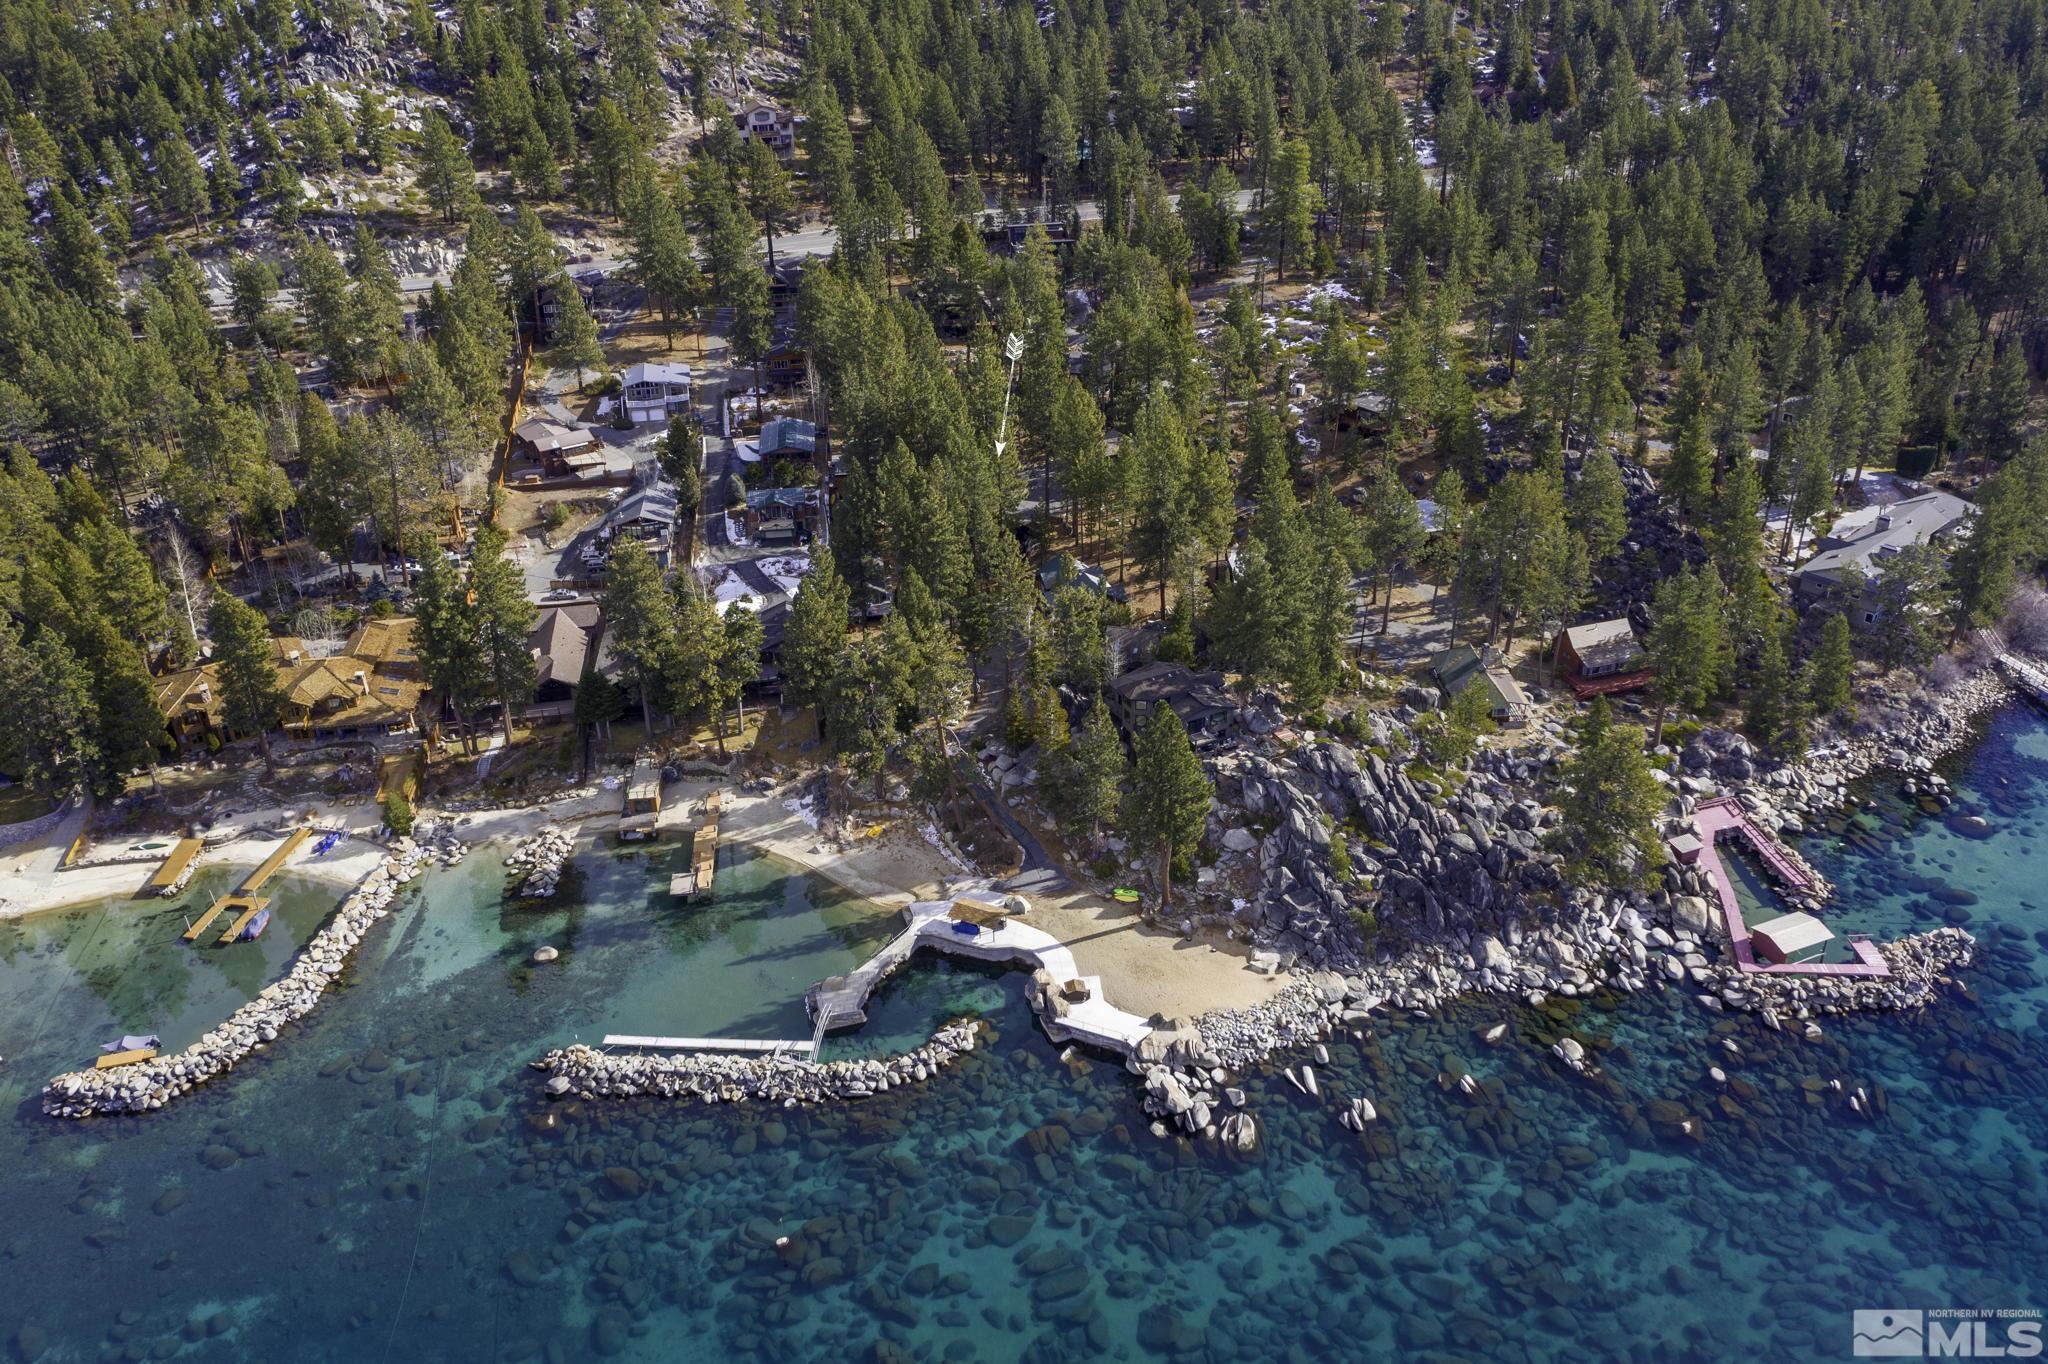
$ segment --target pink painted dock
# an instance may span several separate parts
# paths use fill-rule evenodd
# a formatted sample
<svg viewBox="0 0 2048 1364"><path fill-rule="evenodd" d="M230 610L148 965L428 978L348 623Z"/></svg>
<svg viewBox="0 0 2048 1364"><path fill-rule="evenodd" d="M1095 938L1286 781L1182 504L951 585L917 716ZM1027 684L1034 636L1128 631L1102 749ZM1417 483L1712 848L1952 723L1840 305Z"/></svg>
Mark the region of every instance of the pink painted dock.
<svg viewBox="0 0 2048 1364"><path fill-rule="evenodd" d="M1819 879L1805 863L1753 822L1738 799L1722 796L1701 803L1695 812L1695 827L1702 846L1700 859L1714 885L1735 961L1742 971L1781 975L1883 978L1890 975L1888 964L1866 934L1849 934L1845 941L1858 960L1844 963L1811 962L1776 964L1758 960L1731 879L1718 854L1717 844L1724 836L1741 840L1777 879L1792 893L1816 891Z"/></svg>

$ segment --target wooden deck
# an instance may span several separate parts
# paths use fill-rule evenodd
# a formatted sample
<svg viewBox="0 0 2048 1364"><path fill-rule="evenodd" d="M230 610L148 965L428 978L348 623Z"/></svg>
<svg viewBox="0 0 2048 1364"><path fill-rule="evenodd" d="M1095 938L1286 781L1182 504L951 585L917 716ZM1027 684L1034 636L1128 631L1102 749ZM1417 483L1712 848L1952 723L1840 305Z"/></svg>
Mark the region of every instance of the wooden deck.
<svg viewBox="0 0 2048 1364"><path fill-rule="evenodd" d="M719 833L718 823L723 804L724 790L711 791L705 798L703 820L693 836L691 882L687 895L693 899L708 899L712 893Z"/></svg>
<svg viewBox="0 0 2048 1364"><path fill-rule="evenodd" d="M220 908L239 911L231 924L218 939L219 944L224 945L236 941L249 924L270 902L268 897L235 896L224 899Z"/></svg>
<svg viewBox="0 0 2048 1364"><path fill-rule="evenodd" d="M184 942L195 942L219 916L229 908L230 903L235 897L223 896L191 923L182 935Z"/></svg>
<svg viewBox="0 0 2048 1364"><path fill-rule="evenodd" d="M269 904L269 899L239 893L220 897L187 928L182 937L187 942L197 941L222 914L232 914L236 916L228 929L218 940L222 944L230 942L262 908Z"/></svg>
<svg viewBox="0 0 2048 1364"><path fill-rule="evenodd" d="M288 857L309 839L312 833L311 828L303 825L292 830L264 862L249 875L238 889L237 895L246 896L256 894L281 869Z"/></svg>
<svg viewBox="0 0 2048 1364"><path fill-rule="evenodd" d="M201 840L194 838L184 838L177 841L160 866L145 885L145 893L162 896L175 894L183 885L193 862L203 846Z"/></svg>
<svg viewBox="0 0 2048 1364"><path fill-rule="evenodd" d="M154 1059L158 1053L156 1048L147 1047L102 1054L95 1059L94 1069L109 1069L138 1063Z"/></svg>

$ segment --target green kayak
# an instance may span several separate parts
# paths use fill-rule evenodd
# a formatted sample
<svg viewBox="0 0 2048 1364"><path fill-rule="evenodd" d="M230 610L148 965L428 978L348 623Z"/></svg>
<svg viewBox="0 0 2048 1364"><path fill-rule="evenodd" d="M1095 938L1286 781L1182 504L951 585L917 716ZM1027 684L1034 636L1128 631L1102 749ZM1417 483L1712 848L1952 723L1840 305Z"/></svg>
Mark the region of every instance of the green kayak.
<svg viewBox="0 0 2048 1364"><path fill-rule="evenodd" d="M1135 904L1140 901L1140 891L1130 888L1116 888L1111 891L1111 898L1123 903Z"/></svg>

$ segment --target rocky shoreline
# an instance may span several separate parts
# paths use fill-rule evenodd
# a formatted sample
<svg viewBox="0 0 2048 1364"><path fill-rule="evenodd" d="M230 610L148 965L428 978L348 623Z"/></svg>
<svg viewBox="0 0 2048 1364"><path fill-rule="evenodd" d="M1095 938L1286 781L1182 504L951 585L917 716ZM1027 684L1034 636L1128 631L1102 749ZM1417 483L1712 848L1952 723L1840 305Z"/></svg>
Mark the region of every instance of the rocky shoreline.
<svg viewBox="0 0 2048 1364"><path fill-rule="evenodd" d="M707 1103L764 1102L793 1106L869 1097L930 1078L976 1046L977 1022L965 1019L940 1028L923 1046L891 1057L824 1062L785 1056L740 1055L700 1052L611 1054L581 1045L553 1050L531 1065L549 1074L546 1091L556 1097L576 1096L587 1100L644 1097L697 1099Z"/></svg>
<svg viewBox="0 0 2048 1364"><path fill-rule="evenodd" d="M1762 800L1770 826L1785 832L1801 832L1804 821L1834 814L1846 803L1851 783L1880 771L1893 771L1914 785L1914 792L1940 796L1946 785L1933 770L1936 763L1969 742L1975 736L1977 720L1985 713L2019 697L1997 668L1987 665L1935 696L1932 706L1888 692L1873 691L1870 702L1884 706L1890 718L1883 733L1850 738L1838 744L1817 749L1800 762L1784 764L1730 785Z"/></svg>
<svg viewBox="0 0 2048 1364"><path fill-rule="evenodd" d="M1226 775L1235 803L1273 827L1251 846L1264 886L1253 911L1263 939L1288 941L1298 967L1330 962L1262 1004L1159 1028L1124 1063L1143 1083L1156 1134L1202 1136L1244 1153L1257 1147L1258 1128L1229 1079L1285 1050L1315 1049L1340 1031L1359 1036L1386 1010L1430 1014L1474 993L1510 994L1533 1007L1605 992L1687 987L1709 1010L1760 1012L1772 1026L1850 1012L1918 1009L1973 959L1971 935L1949 927L1882 945L1891 978L1775 976L1743 972L1719 956L1712 887L1701 870L1667 865L1657 891L1610 895L1564 884L1558 859L1540 843L1548 811L1525 793L1547 764L1543 755L1497 751L1483 755L1463 790L1446 802L1378 756L1328 741L1302 747L1287 765L1246 754ZM861 1097L934 1073L952 1053L944 1031L925 1048L890 1060L820 1065L782 1057L605 1055L584 1047L555 1052L540 1060L552 1093L587 1097L653 1096L802 1104ZM1952 704L1914 733L1916 761L1901 761L1901 749L1867 744L1861 773L1883 760L1920 773L1967 735L1969 719L2010 693L1980 682L1951 689ZM1327 809L1367 826L1377 847L1360 849L1353 861L1379 874L1379 895L1369 898L1331 875ZM1688 777L1682 762L1673 783L1672 832L1688 825L1696 797L1731 787L1772 815L1749 783ZM1810 776L1808 790L1840 800L1850 779L1842 766ZM1369 946L1352 912L1370 903L1381 912L1382 930ZM1555 906L1530 903L1545 892L1556 894Z"/></svg>
<svg viewBox="0 0 2048 1364"><path fill-rule="evenodd" d="M279 1038L284 1027L306 1016L345 969L349 957L371 927L390 913L401 889L434 861L448 859L448 849L425 846L408 839L397 843L388 859L353 889L328 922L302 948L286 975L183 1051L129 1066L67 1073L51 1078L43 1091L43 1110L48 1116L72 1119L108 1114L151 1112L230 1071L241 1061Z"/></svg>

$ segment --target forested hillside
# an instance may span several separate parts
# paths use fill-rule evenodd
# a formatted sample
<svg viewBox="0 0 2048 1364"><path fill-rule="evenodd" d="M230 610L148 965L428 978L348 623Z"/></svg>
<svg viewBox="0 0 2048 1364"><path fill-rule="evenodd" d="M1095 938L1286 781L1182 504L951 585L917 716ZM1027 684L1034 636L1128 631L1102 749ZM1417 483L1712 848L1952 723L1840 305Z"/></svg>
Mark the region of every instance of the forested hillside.
<svg viewBox="0 0 2048 1364"><path fill-rule="evenodd" d="M1072 700L1101 688L1103 623L1165 618L1159 657L1214 663L1309 714L1362 685L1357 663L1406 582L1428 581L1454 621L1496 644L1543 636L1589 612L1655 605L1661 708L1763 707L1761 743L1790 748L1836 689L1814 690L1825 612L1797 620L1783 573L1877 470L1933 480L1981 505L1953 559L1905 553L1876 588L1903 608L1855 647L1881 664L1923 664L1971 628L1995 624L2042 559L2048 461L2036 437L2048 341L2048 7L2039 0L1624 4L1036 3L597 4L117 4L0 0L0 113L11 176L0 177L0 436L6 443L0 654L22 708L13 766L86 775L107 790L149 762L152 724L126 719L151 667L191 657L205 631L208 574L283 618L293 607L248 575L267 550L302 542L345 559L362 536L393 552L496 505L489 477L525 321L565 289L566 242L595 234L663 329L717 337L754 377L793 325L824 467L837 460L828 570L798 597L782 658L787 700L816 701L840 751L879 763L970 689L1007 684L1013 734L1062 748ZM1032 571L1064 554L1105 566L1129 600L1041 595ZM759 100L795 113L795 154L780 159L731 117ZM587 319L539 339L559 366L606 368ZM789 312L768 270L797 231L809 261ZM445 241L447 269L403 280L391 254ZM886 600L887 623L849 632L848 615Z"/></svg>

